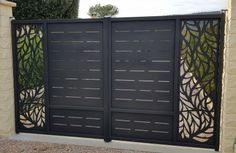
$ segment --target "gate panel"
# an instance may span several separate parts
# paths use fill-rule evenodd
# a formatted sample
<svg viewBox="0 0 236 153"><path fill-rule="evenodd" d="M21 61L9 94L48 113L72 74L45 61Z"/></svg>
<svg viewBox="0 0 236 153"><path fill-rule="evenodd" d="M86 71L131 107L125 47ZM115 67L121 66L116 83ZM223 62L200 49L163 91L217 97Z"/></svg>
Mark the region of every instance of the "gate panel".
<svg viewBox="0 0 236 153"><path fill-rule="evenodd" d="M93 134L94 136L98 135L103 135L103 112L94 111L90 111L86 110L85 111L75 110L69 110L62 108L64 109L51 109L51 114L50 123L51 129L52 131L65 132L85 134Z"/></svg>
<svg viewBox="0 0 236 153"><path fill-rule="evenodd" d="M217 79L219 71L217 67L219 62L218 59L220 43L220 19L198 19L192 20L188 19L181 21L180 50L180 66L179 103L179 140L183 142L189 142L209 144L214 145L216 137L216 123L217 98Z"/></svg>
<svg viewBox="0 0 236 153"><path fill-rule="evenodd" d="M13 25L13 46L14 64L15 76L15 80L16 116L16 131L45 131L47 127L45 116L46 116L46 109L47 105L45 101L45 81L44 74L45 70L44 65L45 60L44 47L44 40L45 36L43 23L29 23L17 24Z"/></svg>
<svg viewBox="0 0 236 153"><path fill-rule="evenodd" d="M48 42L49 64L49 79L50 107L51 105L50 114L50 126L52 131L57 132L75 133L82 134L98 135L102 136L103 134L103 80L103 47L102 43L103 37L102 23L86 23L72 23L48 24ZM99 111L95 110L99 109Z"/></svg>
<svg viewBox="0 0 236 153"><path fill-rule="evenodd" d="M122 113L113 113L112 118L112 136L119 138L125 138L123 137L130 139L130 138L141 139L156 140L160 140L171 141L172 137L172 117L163 115L152 115L142 114Z"/></svg>
<svg viewBox="0 0 236 153"><path fill-rule="evenodd" d="M172 137L173 116L159 115L157 111L160 111L170 115L173 110L173 74L174 51L175 35L175 20L170 20L168 21L143 21L121 22L112 22L112 109L116 110L116 113L112 113L112 137L116 138L135 139L148 139L148 141L161 140L170 141ZM132 114L133 110L137 110L142 111L142 114ZM156 115L150 115L151 110L152 111L156 112ZM118 109L125 109L127 110L121 113Z"/></svg>
<svg viewBox="0 0 236 153"><path fill-rule="evenodd" d="M175 21L155 21L121 22L113 22L112 25L112 88L113 96L112 107L116 108L135 109L162 111L173 111L173 105L172 95L173 85L173 69L175 25Z"/></svg>

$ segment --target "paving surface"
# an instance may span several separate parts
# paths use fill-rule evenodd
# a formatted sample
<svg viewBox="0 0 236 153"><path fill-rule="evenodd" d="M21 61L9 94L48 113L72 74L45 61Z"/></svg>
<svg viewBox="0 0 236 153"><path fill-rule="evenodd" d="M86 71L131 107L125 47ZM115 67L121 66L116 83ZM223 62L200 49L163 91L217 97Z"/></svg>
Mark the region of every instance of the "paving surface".
<svg viewBox="0 0 236 153"><path fill-rule="evenodd" d="M10 140L5 138L1 138L0 136L0 153L146 153L148 152L144 152L129 150L124 150L107 148L97 147L80 146L76 145L68 145L56 144L44 143L36 142L22 141Z"/></svg>

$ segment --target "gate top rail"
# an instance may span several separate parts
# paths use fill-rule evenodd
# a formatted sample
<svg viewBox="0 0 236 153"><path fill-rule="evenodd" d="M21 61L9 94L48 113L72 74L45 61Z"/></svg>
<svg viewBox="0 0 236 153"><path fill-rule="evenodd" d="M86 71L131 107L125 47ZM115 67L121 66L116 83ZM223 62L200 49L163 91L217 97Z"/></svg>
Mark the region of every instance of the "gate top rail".
<svg viewBox="0 0 236 153"><path fill-rule="evenodd" d="M109 18L112 21L138 21L159 20L173 20L178 19L182 20L187 19L219 19L224 18L225 14L222 12L223 13L211 14L196 14L180 15L176 15L160 16L156 16L138 17L125 17L113 18ZM48 23L69 23L88 22L100 22L105 21L103 20L108 18L93 19L86 18L84 19L77 18L79 19L46 19L42 20L38 19L34 20L12 20L12 23L27 24L25 23L34 24L38 24L47 22Z"/></svg>

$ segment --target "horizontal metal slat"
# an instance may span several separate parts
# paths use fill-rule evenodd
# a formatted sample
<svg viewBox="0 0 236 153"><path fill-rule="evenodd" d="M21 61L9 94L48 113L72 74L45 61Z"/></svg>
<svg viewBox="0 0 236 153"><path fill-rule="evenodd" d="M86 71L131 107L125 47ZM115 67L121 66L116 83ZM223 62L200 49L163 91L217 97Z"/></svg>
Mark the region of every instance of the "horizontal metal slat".
<svg viewBox="0 0 236 153"><path fill-rule="evenodd" d="M79 88L77 87L82 88L101 88L103 87L102 80L98 81L86 80L63 80L63 81L60 79L54 78L56 79L50 79L50 82L49 87L55 86L59 87L63 87L65 88L70 87Z"/></svg>
<svg viewBox="0 0 236 153"><path fill-rule="evenodd" d="M126 79L135 80L136 82L140 82L137 80L155 80L153 81L158 82L158 80L167 80L171 82L172 82L173 76L171 72L165 72L158 70L154 70L156 71L150 70L151 71L146 70L143 72L132 72L131 70L123 69L116 69L114 70L113 71L113 80L118 79Z"/></svg>
<svg viewBox="0 0 236 153"><path fill-rule="evenodd" d="M55 62L51 61L49 64L49 69L70 69L74 70L81 69L101 69L102 67L102 62L86 62L74 61L70 61L66 62L68 61Z"/></svg>
<svg viewBox="0 0 236 153"><path fill-rule="evenodd" d="M50 43L48 44L48 48L49 52L51 50L101 50L102 46L102 43L92 43L76 42L59 42L57 43Z"/></svg>
<svg viewBox="0 0 236 153"><path fill-rule="evenodd" d="M137 65L127 62L125 63L113 63L113 71L114 71L121 69L121 70L124 69L128 71L129 72L150 72L150 70L168 71L173 71L173 65L171 64L146 64L142 63L136 64ZM136 70L142 70L140 71L134 71Z"/></svg>
<svg viewBox="0 0 236 153"><path fill-rule="evenodd" d="M53 34L53 33L64 32L69 33L74 32L78 32L76 33L83 31L81 32L86 32L88 33L90 31L102 31L102 22L100 23L54 23L56 24L52 23L48 24L48 33Z"/></svg>
<svg viewBox="0 0 236 153"><path fill-rule="evenodd" d="M172 63L173 59L173 54L169 52L164 52L159 54L157 53L138 54L134 53L135 54L130 53L126 53L122 54L122 53L117 54L113 54L112 56L113 60L112 62L116 64L119 64L128 63L126 64L130 63L132 65L137 64L137 66L148 65L170 65ZM169 61L169 63L165 62L158 62L161 61ZM147 62L148 61L150 62Z"/></svg>
<svg viewBox="0 0 236 153"><path fill-rule="evenodd" d="M84 106L75 106L71 105L73 106L65 105L49 105L50 110L51 109L58 110L56 109L63 110L74 110L79 111L77 110L86 111L94 111L103 112L104 110L104 108L102 107Z"/></svg>
<svg viewBox="0 0 236 153"><path fill-rule="evenodd" d="M138 83L123 81L125 82L121 82L115 83L113 81L113 88L124 88L124 89L128 88L140 90L170 90L172 89L172 85L170 83L168 84L158 83L154 84L152 83L148 83L136 82Z"/></svg>
<svg viewBox="0 0 236 153"><path fill-rule="evenodd" d="M102 31L96 31L88 33L89 32L83 31L70 31L66 32L63 31L59 32L53 32L49 34L48 35L48 41L74 41L78 40L83 41L92 41L101 40L102 38Z"/></svg>
<svg viewBox="0 0 236 153"><path fill-rule="evenodd" d="M73 98L73 96L85 97L101 97L103 96L103 92L102 88L84 88L76 87L78 88L66 87L58 87L54 86L49 89L50 90L50 94L53 95L68 96L72 96L71 98ZM67 97L69 98L71 97ZM76 97L75 98L76 100Z"/></svg>
<svg viewBox="0 0 236 153"><path fill-rule="evenodd" d="M153 21L129 21L121 22L117 21L112 23L112 29L117 31L126 30L126 31L129 30L147 30L171 30L175 28L175 20L161 21L155 20L151 20Z"/></svg>
<svg viewBox="0 0 236 153"><path fill-rule="evenodd" d="M135 110L140 109L152 110L159 111L171 111L173 110L172 106L173 108L173 103L169 102L168 103L166 102L153 102L145 101L141 99L138 100L140 101L128 100L113 100L112 103L112 107L122 109L131 109ZM125 99L124 97L123 99ZM149 98L148 100L150 100Z"/></svg>
<svg viewBox="0 0 236 153"><path fill-rule="evenodd" d="M145 103L145 101L148 102L157 103L162 102L157 100L165 100L167 102L171 102L171 94L173 94L169 91L168 93L168 89L166 92L156 92L161 90L141 90L143 89L138 90L132 89L136 91L127 91L127 89L122 91L122 89L116 90L118 89L113 89L113 95L114 99L119 98L132 99L132 101L137 101L135 102L143 101L141 100L142 98ZM131 88L130 90L132 90ZM119 101L118 99L117 101Z"/></svg>
<svg viewBox="0 0 236 153"><path fill-rule="evenodd" d="M66 98L63 96L51 95L53 96L49 97L50 101L50 104L53 105L62 105L75 106L79 106L96 107L103 107L103 99L97 100L99 99L85 99L85 97L79 98ZM91 98L90 96L89 98Z"/></svg>
<svg viewBox="0 0 236 153"><path fill-rule="evenodd" d="M115 29L112 31L113 43L117 42L117 40L128 40L129 42L133 42L131 41L137 42L137 40L142 41L149 41L153 40L153 41L157 42L165 40L168 40L173 41L174 32L172 30L174 29L167 29L169 28L163 29L157 29L151 28L153 29L149 29L131 30L124 30L126 29L120 30L115 30Z"/></svg>
<svg viewBox="0 0 236 153"><path fill-rule="evenodd" d="M102 72L101 71L103 70L99 69L79 69L75 70L67 69L51 69L50 72L51 72L50 74L50 78L52 78L52 79L56 77L57 78L61 78L63 81L63 79L66 80L66 78L94 78L94 77L98 78L102 78L103 76Z"/></svg>
<svg viewBox="0 0 236 153"><path fill-rule="evenodd" d="M101 50L52 50L50 51L49 52L49 58L50 62L52 60L63 60L67 62L71 61L72 60L83 60L85 61L90 59L93 60L101 60L102 58L102 54Z"/></svg>
<svg viewBox="0 0 236 153"><path fill-rule="evenodd" d="M160 52L173 52L174 46L174 42L168 42L162 41L164 42L141 42L133 43L135 42L119 43L112 43L112 49L115 50L148 50Z"/></svg>

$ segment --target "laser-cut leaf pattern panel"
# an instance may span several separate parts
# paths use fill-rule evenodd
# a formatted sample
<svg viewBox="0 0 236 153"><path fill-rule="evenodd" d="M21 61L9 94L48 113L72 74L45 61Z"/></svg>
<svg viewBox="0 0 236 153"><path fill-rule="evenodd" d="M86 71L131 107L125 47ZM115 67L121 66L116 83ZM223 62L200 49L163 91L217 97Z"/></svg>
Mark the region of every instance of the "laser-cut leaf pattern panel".
<svg viewBox="0 0 236 153"><path fill-rule="evenodd" d="M206 143L210 144L213 142L214 130L215 125L214 124L215 119L216 93L217 59L217 55L219 43L219 27L220 21L211 19L213 20L183 20L181 24L181 37L180 41L181 45L180 66L180 88L179 119L179 136L181 141Z"/></svg>
<svg viewBox="0 0 236 153"><path fill-rule="evenodd" d="M18 97L20 125L21 128L29 128L40 129L44 128L45 124L45 109L44 86L44 81L43 76L44 72L43 46L42 42L43 38L43 30L41 25L33 25L35 24L23 25L20 24L16 26L16 45L17 51L16 55L17 59L17 66L18 74L17 73L18 81Z"/></svg>

